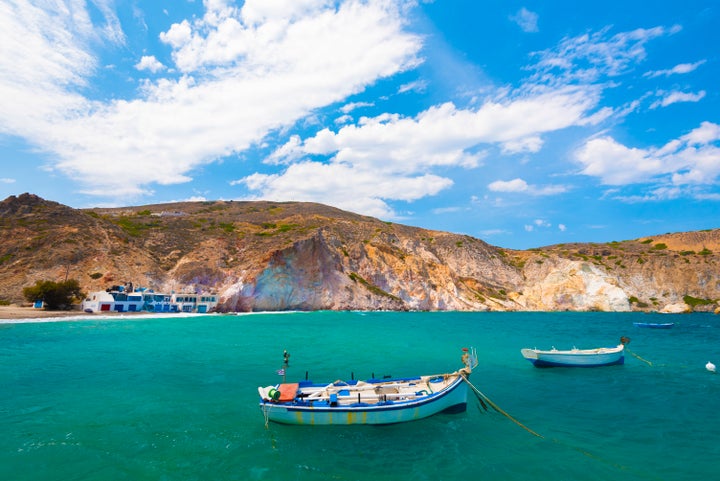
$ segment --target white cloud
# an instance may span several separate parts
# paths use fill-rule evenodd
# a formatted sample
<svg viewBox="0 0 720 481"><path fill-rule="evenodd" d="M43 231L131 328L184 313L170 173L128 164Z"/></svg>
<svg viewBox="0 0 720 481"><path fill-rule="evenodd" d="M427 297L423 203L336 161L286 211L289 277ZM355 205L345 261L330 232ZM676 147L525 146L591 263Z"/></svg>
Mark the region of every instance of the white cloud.
<svg viewBox="0 0 720 481"><path fill-rule="evenodd" d="M249 24L264 24L274 20L292 20L315 13L319 12L328 7L332 6L334 2L330 0L246 0L242 8L242 19ZM219 2L225 8L224 2ZM215 10L220 9L216 7Z"/></svg>
<svg viewBox="0 0 720 481"><path fill-rule="evenodd" d="M535 219L532 224L528 224L524 225L524 229L528 232L532 232L539 228L542 229L546 229L552 227L551 223L544 219Z"/></svg>
<svg viewBox="0 0 720 481"><path fill-rule="evenodd" d="M86 192L101 195L137 195L147 192L147 185L187 182L193 169L224 156L239 152L260 141L271 130L290 125L315 109L342 100L381 78L417 65L421 39L404 31L404 3L381 0L332 2L318 1L246 1L241 11L221 0L206 0L204 17L173 24L160 38L173 49L172 56L183 76L162 78L144 84L141 97L104 103L90 101L79 93L99 64L89 45L98 38L84 4L73 5L72 9L59 5L56 10L42 10L24 2L10 9L0 7L0 27L9 41L0 44L0 96L14 100L0 103L0 131L22 136L59 159L53 167L87 186ZM108 21L107 41L118 41L119 34L111 36L113 23ZM110 15L109 2L102 2L102 11ZM143 66L155 65L151 60L140 61Z"/></svg>
<svg viewBox="0 0 720 481"><path fill-rule="evenodd" d="M341 107L340 110L342 113L347 114L359 108L370 107L372 107L374 104L370 102L352 102L347 104L346 104Z"/></svg>
<svg viewBox="0 0 720 481"><path fill-rule="evenodd" d="M529 153L535 153L541 150L543 144L542 137L535 135L524 137L524 138L510 140L502 144L502 151L506 154Z"/></svg>
<svg viewBox="0 0 720 481"><path fill-rule="evenodd" d="M325 164L318 162L303 162L291 165L282 175L253 174L235 182L245 184L249 189L263 192L261 198L321 202L347 210L387 219L396 218L396 214L383 199L411 201L437 193L453 184L451 180L430 174L413 176L409 175L381 178L372 170L345 164Z"/></svg>
<svg viewBox="0 0 720 481"><path fill-rule="evenodd" d="M531 33L539 31L538 26L538 14L530 11L523 6L516 14L511 16L510 19L518 25L525 32Z"/></svg>
<svg viewBox="0 0 720 481"><path fill-rule="evenodd" d="M589 140L575 152L575 159L582 167L581 174L598 177L603 184L616 185L651 183L663 180L676 186L689 185L711 185L717 183L720 172L720 126L710 122L703 122L700 126L689 133L669 142L662 147L644 149L628 147L607 136Z"/></svg>
<svg viewBox="0 0 720 481"><path fill-rule="evenodd" d="M536 196L554 195L566 192L568 191L568 187L560 185L538 186L528 184L525 180L518 178L508 181L494 181L488 185L488 189L494 192L517 193L521 193Z"/></svg>
<svg viewBox="0 0 720 481"><path fill-rule="evenodd" d="M694 63L689 63L679 64L674 67L670 69L660 70L648 72L643 75L646 77L652 78L660 76L669 76L677 74L686 74L692 72L702 65L707 61L702 60Z"/></svg>
<svg viewBox="0 0 720 481"><path fill-rule="evenodd" d="M424 92L428 86L428 82L423 80L419 80L401 85L398 89L398 93L417 92Z"/></svg>
<svg viewBox="0 0 720 481"><path fill-rule="evenodd" d="M305 137L293 136L266 159L267 164L283 165L284 171L271 175L251 174L238 179L259 197L322 201L351 210L386 217L395 215L389 201L410 201L435 194L453 185L448 172L455 168L479 168L493 146L505 154L534 154L544 147L544 134L569 127L594 125L613 114L612 108L597 109L604 84L594 84L602 75L616 75L644 59L647 40L672 33L677 29L641 29L609 36L608 30L564 40L558 48L537 53L532 79L513 93L506 87L469 109L447 102L414 114L384 113L353 122L348 113L373 103L346 101L380 79L411 69L421 63L422 38L405 30L407 9L417 5L414 0L247 0L241 6L226 0L204 0L205 14L169 25L159 38L172 53L172 64L165 66L152 55L142 57L135 68L159 74L155 80L144 80L136 98L103 102L90 100L82 95L99 68L98 51L125 41L111 0L94 0L104 19L94 26L86 4L78 0L51 2L11 2L0 7L0 30L5 34L0 46L0 97L12 100L0 103L0 133L20 136L57 159L53 168L84 184L87 192L102 195L136 195L148 192L151 185L187 182L195 169L260 144L269 133L291 126L325 106L344 103L340 125ZM676 180L697 182L712 175L715 146L706 143L692 147L689 137L663 147L672 153L637 151L636 156L652 175L675 175ZM609 150L632 160L634 151L608 138L588 142L578 158L586 174L625 183L620 167L598 155ZM537 186L525 184L525 194L548 195L568 190L564 185ZM537 28L537 16L523 8L517 18L527 29ZM420 91L429 84L421 80L401 86L397 92ZM632 168L626 178L635 181L643 170ZM688 136L714 135L707 126ZM666 165L674 162L685 167L672 169Z"/></svg>
<svg viewBox="0 0 720 481"><path fill-rule="evenodd" d="M152 73L156 73L160 71L165 70L165 66L153 56L152 55L148 56L142 56L140 61L134 67L139 70L148 70L152 72Z"/></svg>
<svg viewBox="0 0 720 481"><path fill-rule="evenodd" d="M10 178L0 178L0 183L9 184L15 183L16 181L16 179Z"/></svg>
<svg viewBox="0 0 720 481"><path fill-rule="evenodd" d="M88 46L96 37L89 15L82 8L70 15L66 6L58 2L38 6L30 2L4 2L0 8L0 29L3 33L0 45L0 99L0 132L24 136L44 136L52 121L58 120L65 111L81 111L87 107L87 101L76 92L87 85L86 77L93 73L98 65L96 58L88 51Z"/></svg>
<svg viewBox="0 0 720 481"><path fill-rule="evenodd" d="M333 199L332 205L360 212L360 206L374 205L377 212L382 211L386 218L394 215L385 200L412 200L437 193L453 184L450 179L438 176L433 171L450 167L474 168L479 166L485 155L481 145L497 144L525 146L525 151L540 148L540 134L586 122L585 116L597 103L597 90L574 87L548 91L538 92L533 96L520 95L514 99L506 98L501 101L488 101L477 109L458 109L452 102L432 107L413 117L405 117L398 114L383 114L372 118L362 117L357 124L344 126L336 132L325 129L299 143L296 136L270 156L272 163L291 163L301 161L303 169L290 167L285 172L270 176L251 175L239 181L263 198L274 198L282 193L288 199L322 199L329 203L328 192L342 194ZM353 180L367 179L365 188L353 188L353 197L347 198L347 186L337 189L338 175L344 175ZM532 195L552 195L568 190L563 186L530 186L526 192ZM304 157L311 156L329 156L328 164L305 162ZM309 173L312 164L312 182L303 182L297 172ZM399 186L412 185L408 196ZM396 186L388 189L378 189L379 185Z"/></svg>
<svg viewBox="0 0 720 481"><path fill-rule="evenodd" d="M336 118L334 122L339 125L343 124L347 124L351 123L354 119L351 115L341 115L340 117Z"/></svg>
<svg viewBox="0 0 720 481"><path fill-rule="evenodd" d="M654 109L660 107L666 107L672 104L682 102L698 102L704 98L706 94L704 90L697 93L688 93L677 91L665 92L667 91L658 91L656 94L662 98L651 104L649 108Z"/></svg>
<svg viewBox="0 0 720 481"><path fill-rule="evenodd" d="M648 181L653 177L666 171L661 159L654 157L651 152L641 149L627 147L619 143L610 137L600 137L589 141L575 153L575 158L583 167L581 174L599 177L604 184L619 185Z"/></svg>
<svg viewBox="0 0 720 481"><path fill-rule="evenodd" d="M509 232L503 229L486 229L488 230L484 230L480 231L480 235L484 237L491 237L499 235L508 234Z"/></svg>
<svg viewBox="0 0 720 481"><path fill-rule="evenodd" d="M691 146L696 146L700 147L720 140L720 125L705 121L700 126L689 133L681 137L680 141L686 143Z"/></svg>
<svg viewBox="0 0 720 481"><path fill-rule="evenodd" d="M435 166L459 166L471 168L478 166L481 156L472 149L481 144L503 143L524 146L524 150L535 150L541 143L538 135L584 122L586 113L597 103L597 92L592 89L569 88L560 90L543 92L535 96L487 102L477 109L458 109L452 102L432 107L411 118L393 114L385 114L372 118L363 117L356 125L348 125L335 132L325 129L296 147L306 154L335 155L335 161L368 165L383 171L416 172Z"/></svg>
<svg viewBox="0 0 720 481"><path fill-rule="evenodd" d="M441 215L451 213L460 212L468 209L457 206L453 206L449 207L441 207L432 209L432 213L437 215Z"/></svg>
<svg viewBox="0 0 720 481"><path fill-rule="evenodd" d="M539 60L530 68L537 72L532 78L536 81L553 85L577 82L587 83L596 81L603 76L617 76L627 71L646 58L645 44L651 40L660 37L677 33L680 29L676 26L671 28L657 27L649 29L638 29L609 36L609 27L598 32L564 39L557 47L532 54Z"/></svg>
<svg viewBox="0 0 720 481"><path fill-rule="evenodd" d="M510 181L495 181L488 185L489 190L497 192L526 192L529 188L527 182L521 179L517 178Z"/></svg>

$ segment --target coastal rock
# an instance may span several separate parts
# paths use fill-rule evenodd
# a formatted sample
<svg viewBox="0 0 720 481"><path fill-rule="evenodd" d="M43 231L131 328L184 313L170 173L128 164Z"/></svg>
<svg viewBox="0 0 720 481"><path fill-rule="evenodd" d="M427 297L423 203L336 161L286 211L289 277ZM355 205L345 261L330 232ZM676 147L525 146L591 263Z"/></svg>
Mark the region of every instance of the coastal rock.
<svg viewBox="0 0 720 481"><path fill-rule="evenodd" d="M690 307L685 303L675 303L666 305L658 311L661 313L675 314L682 313L687 313L692 311Z"/></svg>
<svg viewBox="0 0 720 481"><path fill-rule="evenodd" d="M28 194L0 201L0 303L22 303L22 289L41 280L77 279L85 292L92 292L128 282L160 292L213 292L219 295L218 309L225 312L300 310L614 311L717 311L720 298L720 229L600 244L566 244L521 251L499 248L474 237L389 223L318 204L291 202L191 202L117 208L75 209Z"/></svg>
<svg viewBox="0 0 720 481"><path fill-rule="evenodd" d="M558 258L539 263L534 263L524 270L527 279L532 279L517 300L526 310L547 311L567 310L588 311L609 311L622 312L630 310L629 296L619 284L618 280L596 266L587 262Z"/></svg>

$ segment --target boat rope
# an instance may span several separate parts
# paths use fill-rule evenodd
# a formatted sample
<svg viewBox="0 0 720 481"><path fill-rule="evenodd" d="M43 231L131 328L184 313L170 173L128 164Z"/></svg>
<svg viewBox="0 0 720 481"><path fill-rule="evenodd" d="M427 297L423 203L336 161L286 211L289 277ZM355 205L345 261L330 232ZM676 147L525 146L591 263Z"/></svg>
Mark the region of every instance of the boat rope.
<svg viewBox="0 0 720 481"><path fill-rule="evenodd" d="M464 373L460 373L462 378L472 389L481 403L485 400L495 410L535 436L552 442L556 444L561 445L574 450L589 458L623 471L629 471L628 467L602 458L584 449L554 438L546 438L523 424L503 410L476 387L469 380ZM656 479L653 477L649 477L641 473L636 473L641 477L647 479Z"/></svg>
<svg viewBox="0 0 720 481"><path fill-rule="evenodd" d="M472 389L481 401L483 400L492 407L498 412L506 417L527 431L536 436L544 439L544 437L523 424L502 409L496 404L491 400L469 381L465 374L461 372L460 374L462 378Z"/></svg>
<svg viewBox="0 0 720 481"><path fill-rule="evenodd" d="M636 358L646 363L650 366L654 365L649 361L645 359L644 359L635 353L626 348L625 349L632 355Z"/></svg>
<svg viewBox="0 0 720 481"><path fill-rule="evenodd" d="M265 405L267 404L263 403L262 409L264 416L265 424L265 428L268 429L269 429L269 412L268 414L269 408Z"/></svg>

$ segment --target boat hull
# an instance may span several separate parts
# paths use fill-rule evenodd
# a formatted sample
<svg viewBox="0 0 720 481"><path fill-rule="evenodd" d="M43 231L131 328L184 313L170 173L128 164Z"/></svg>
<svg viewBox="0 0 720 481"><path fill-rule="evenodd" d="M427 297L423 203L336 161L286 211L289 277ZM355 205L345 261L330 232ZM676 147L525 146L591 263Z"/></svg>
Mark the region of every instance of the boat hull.
<svg viewBox="0 0 720 481"><path fill-rule="evenodd" d="M442 391L406 401L396 401L379 404L367 405L332 406L328 405L300 405L292 403L278 403L261 400L260 406L265 415L267 420L283 424L304 425L353 425L364 424L375 425L401 423L426 418L441 412L456 413L466 411L468 387L462 378L458 377L452 384Z"/></svg>
<svg viewBox="0 0 720 481"><path fill-rule="evenodd" d="M653 323L633 322L634 326L639 327L645 328L660 329L669 329L673 327L675 323Z"/></svg>
<svg viewBox="0 0 720 481"><path fill-rule="evenodd" d="M524 349L521 351L524 357L536 367L598 367L624 364L624 349L619 348L602 348L591 350L555 351L540 351L532 349Z"/></svg>

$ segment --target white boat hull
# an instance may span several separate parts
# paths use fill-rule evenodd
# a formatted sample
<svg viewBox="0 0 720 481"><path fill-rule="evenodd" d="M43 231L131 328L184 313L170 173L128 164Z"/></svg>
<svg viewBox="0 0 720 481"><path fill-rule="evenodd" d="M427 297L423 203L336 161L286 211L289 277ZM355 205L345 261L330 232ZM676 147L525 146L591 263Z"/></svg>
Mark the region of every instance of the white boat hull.
<svg viewBox="0 0 720 481"><path fill-rule="evenodd" d="M582 350L575 349L567 351L553 350L545 351L534 349L522 349L521 352L524 358L531 362L536 367L595 367L624 364L624 346L620 345L614 348L602 348Z"/></svg>
<svg viewBox="0 0 720 481"><path fill-rule="evenodd" d="M468 387L462 377L456 376L448 386L440 391L417 396L412 399L398 399L371 404L360 402L348 404L340 402L336 405L323 401L315 403L305 402L273 402L261 397L260 407L269 421L286 424L303 425L326 425L389 424L418 420L443 412L456 413L466 411ZM347 396L357 395L351 392Z"/></svg>

